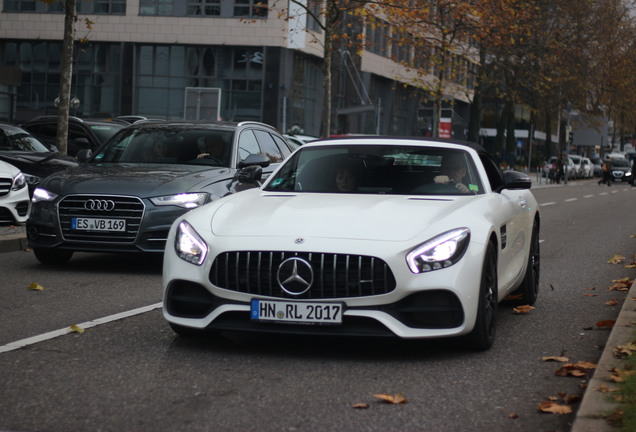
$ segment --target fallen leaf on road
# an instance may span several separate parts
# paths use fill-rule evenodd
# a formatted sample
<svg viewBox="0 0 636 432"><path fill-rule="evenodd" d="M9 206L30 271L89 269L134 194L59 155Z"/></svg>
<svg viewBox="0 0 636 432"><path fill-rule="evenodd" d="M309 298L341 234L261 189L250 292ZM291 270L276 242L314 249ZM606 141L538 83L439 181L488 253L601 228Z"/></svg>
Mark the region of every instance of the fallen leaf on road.
<svg viewBox="0 0 636 432"><path fill-rule="evenodd" d="M600 328L604 327L611 328L614 326L615 322L615 320L601 320L603 321L598 321L596 324L596 326Z"/></svg>
<svg viewBox="0 0 636 432"><path fill-rule="evenodd" d="M535 309L533 306L527 305L523 305L521 306L520 306L513 308L513 312L517 314L526 314Z"/></svg>
<svg viewBox="0 0 636 432"><path fill-rule="evenodd" d="M374 394L373 396L385 402L393 404L403 404L407 402L407 400L404 396L403 394L399 393L394 395L388 394Z"/></svg>
<svg viewBox="0 0 636 432"><path fill-rule="evenodd" d="M510 294L512 295L508 295L505 299L507 301L512 301L521 299L523 296L523 294Z"/></svg>
<svg viewBox="0 0 636 432"><path fill-rule="evenodd" d="M581 362L574 364L567 364L558 369L555 373L557 376L561 376L588 377L588 370L596 368L596 364L591 362Z"/></svg>
<svg viewBox="0 0 636 432"><path fill-rule="evenodd" d="M595 297L599 295L597 294L589 293L585 293L584 296L591 297Z"/></svg>
<svg viewBox="0 0 636 432"><path fill-rule="evenodd" d="M34 282L28 286L29 291L30 290L40 291L44 290L44 287Z"/></svg>
<svg viewBox="0 0 636 432"><path fill-rule="evenodd" d="M546 401L539 404L538 409L539 411L547 413L560 414L567 414L572 413L572 408L566 405L560 405L554 402Z"/></svg>
<svg viewBox="0 0 636 432"><path fill-rule="evenodd" d="M519 417L518 414L514 413L510 413L508 416L508 418L513 419L517 419Z"/></svg>
<svg viewBox="0 0 636 432"><path fill-rule="evenodd" d="M542 357L542 361L550 361L561 362L565 362L569 361L569 358L568 357L558 356L549 356L545 357Z"/></svg>
<svg viewBox="0 0 636 432"><path fill-rule="evenodd" d="M564 402L569 405L573 403L577 403L581 401L582 397L582 395L578 394L570 394L563 392L559 392L559 395L563 401Z"/></svg>
<svg viewBox="0 0 636 432"><path fill-rule="evenodd" d="M615 254L614 257L613 256L610 260L606 261L611 264L617 264L623 262L625 259L625 257L620 254Z"/></svg>
<svg viewBox="0 0 636 432"><path fill-rule="evenodd" d="M610 306L614 306L618 304L618 301L614 298L609 301L605 302L606 305Z"/></svg>
<svg viewBox="0 0 636 432"><path fill-rule="evenodd" d="M369 405L366 403L357 403L351 406L354 408L357 409L365 409L369 408Z"/></svg>
<svg viewBox="0 0 636 432"><path fill-rule="evenodd" d="M74 324L69 327L69 329L71 332L80 333L80 334L84 332L86 330Z"/></svg>

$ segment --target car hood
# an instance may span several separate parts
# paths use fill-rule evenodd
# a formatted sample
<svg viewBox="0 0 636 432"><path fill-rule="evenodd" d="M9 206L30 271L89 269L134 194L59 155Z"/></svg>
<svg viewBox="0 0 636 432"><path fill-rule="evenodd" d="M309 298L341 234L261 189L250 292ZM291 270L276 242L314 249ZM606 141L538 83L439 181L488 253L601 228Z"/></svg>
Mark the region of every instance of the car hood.
<svg viewBox="0 0 636 432"><path fill-rule="evenodd" d="M19 167L24 171L31 172L31 171L52 172L79 166L78 162L73 158L56 153L42 153L38 152L34 153L24 152L0 152L0 159Z"/></svg>
<svg viewBox="0 0 636 432"><path fill-rule="evenodd" d="M413 238L432 225L479 198L475 196L463 197L413 197L398 195L313 194L307 193L295 195L291 194L281 195L265 193L257 189L232 196L218 203L220 207L214 212L211 228L216 236L285 237L302 237L376 240L381 241L405 241Z"/></svg>
<svg viewBox="0 0 636 432"><path fill-rule="evenodd" d="M134 195L142 198L179 193L201 191L208 185L223 179L231 178L232 174L229 168L212 168L208 166L161 164L97 164L90 163L53 175L43 181L39 186L59 195L78 194L99 194Z"/></svg>

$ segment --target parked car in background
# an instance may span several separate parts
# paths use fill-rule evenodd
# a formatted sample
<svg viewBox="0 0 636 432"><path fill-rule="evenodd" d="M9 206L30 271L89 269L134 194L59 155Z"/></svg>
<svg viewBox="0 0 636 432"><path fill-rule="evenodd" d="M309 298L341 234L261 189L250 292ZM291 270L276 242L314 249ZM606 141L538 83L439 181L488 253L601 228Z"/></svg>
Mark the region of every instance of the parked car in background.
<svg viewBox="0 0 636 432"><path fill-rule="evenodd" d="M594 175L594 167L590 159L586 157L581 157L580 177L585 179L589 179L593 177Z"/></svg>
<svg viewBox="0 0 636 432"><path fill-rule="evenodd" d="M593 176L596 177L600 177L601 175L603 161L602 160L599 156L592 156L590 159L592 163L593 167Z"/></svg>
<svg viewBox="0 0 636 432"><path fill-rule="evenodd" d="M59 154L58 152L51 151L41 142L22 128L9 124L0 122L0 159L17 167L23 174L27 182L30 195L43 178L52 174L78 165L78 162L73 158Z"/></svg>
<svg viewBox="0 0 636 432"><path fill-rule="evenodd" d="M610 158L611 167L610 172L611 177L611 181L616 182L627 182L633 186L632 168L632 164L628 159L622 158Z"/></svg>
<svg viewBox="0 0 636 432"><path fill-rule="evenodd" d="M34 192L32 211L27 223L28 242L38 260L46 264L64 264L71 258L74 251L163 253L169 229L173 221L187 211L244 189L259 186L262 178L266 178L291 152L282 136L275 128L256 122L172 122L150 123L142 122L121 130L81 166L45 178ZM82 150L77 157L83 159L90 150Z"/></svg>
<svg viewBox="0 0 636 432"><path fill-rule="evenodd" d="M547 175L550 180L556 180L557 156L552 156L544 163L544 171ZM568 158L568 163L564 167L565 172L568 176L567 179L572 179L572 176L575 171L575 166L573 160L570 158Z"/></svg>
<svg viewBox="0 0 636 432"><path fill-rule="evenodd" d="M284 139L285 138L289 145L292 150L295 150L304 144L304 142L298 139L292 135L287 134L283 134Z"/></svg>
<svg viewBox="0 0 636 432"><path fill-rule="evenodd" d="M83 119L77 117L69 116L67 152L68 156L76 156L79 150L84 149L88 149L95 150L120 130L126 127L129 123L122 121L105 120ZM48 115L37 117L21 125L21 127L37 137L51 150L57 150L56 144L57 130L57 116Z"/></svg>
<svg viewBox="0 0 636 432"><path fill-rule="evenodd" d="M31 205L27 184L24 176L17 167L0 160L0 224L7 224L24 223L27 219Z"/></svg>
<svg viewBox="0 0 636 432"><path fill-rule="evenodd" d="M573 163L573 167L569 177L571 179L580 179L582 176L582 165L581 167L582 161L581 156L577 155L570 154L570 156L569 156Z"/></svg>
<svg viewBox="0 0 636 432"><path fill-rule="evenodd" d="M503 173L482 147L444 140L375 137L321 140L303 145L272 175L263 187L236 194L184 214L173 224L166 245L163 270L164 316L176 333L187 336L227 330L296 334L364 336L388 336L413 339L465 336L472 349L488 349L494 342L498 303L512 293L517 293L522 304L534 304L538 294L540 265L538 205L529 189L532 182L526 174L510 171Z"/></svg>

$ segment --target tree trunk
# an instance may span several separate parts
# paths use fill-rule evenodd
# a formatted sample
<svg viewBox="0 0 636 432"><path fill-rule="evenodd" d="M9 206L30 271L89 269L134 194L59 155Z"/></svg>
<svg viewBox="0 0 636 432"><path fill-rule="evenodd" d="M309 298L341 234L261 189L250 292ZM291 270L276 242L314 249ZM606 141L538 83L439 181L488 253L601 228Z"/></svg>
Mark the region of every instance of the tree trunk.
<svg viewBox="0 0 636 432"><path fill-rule="evenodd" d="M333 41L331 35L332 29L328 28L324 36L325 40L323 66L324 82L324 94L321 127L321 138L328 138L331 134L331 120L332 114L331 110L332 106L332 71L333 49Z"/></svg>
<svg viewBox="0 0 636 432"><path fill-rule="evenodd" d="M61 63L60 80L60 92L58 102L57 133L56 140L58 149L63 155L67 155L68 122L71 91L73 55L74 35L74 26L76 19L76 0L65 0L64 5L65 12L64 29Z"/></svg>

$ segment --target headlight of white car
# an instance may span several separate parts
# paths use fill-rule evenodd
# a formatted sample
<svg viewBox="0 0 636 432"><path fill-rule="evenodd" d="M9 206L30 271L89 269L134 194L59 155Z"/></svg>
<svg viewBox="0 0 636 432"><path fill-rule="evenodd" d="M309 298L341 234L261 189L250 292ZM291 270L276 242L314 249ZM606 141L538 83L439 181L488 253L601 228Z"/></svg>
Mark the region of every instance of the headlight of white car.
<svg viewBox="0 0 636 432"><path fill-rule="evenodd" d="M208 193L181 193L183 194L170 195L158 197L150 198L150 201L157 206L177 206L189 209L192 209L200 206L204 204L207 198Z"/></svg>
<svg viewBox="0 0 636 432"><path fill-rule="evenodd" d="M12 190L16 191L26 187L27 184L24 175L20 172L14 177L13 182Z"/></svg>
<svg viewBox="0 0 636 432"><path fill-rule="evenodd" d="M57 195L46 190L41 188L36 188L33 193L32 202L35 203L42 201L53 201L57 196Z"/></svg>
<svg viewBox="0 0 636 432"><path fill-rule="evenodd" d="M470 230L467 228L458 228L439 235L431 239L420 245L407 254L406 260L410 270L414 273L423 273L449 267L459 261L466 251L470 238Z"/></svg>
<svg viewBox="0 0 636 432"><path fill-rule="evenodd" d="M179 223L177 228L174 247L177 254L180 258L190 263L197 265L201 265L205 259L208 251L207 245L190 224L185 221Z"/></svg>

